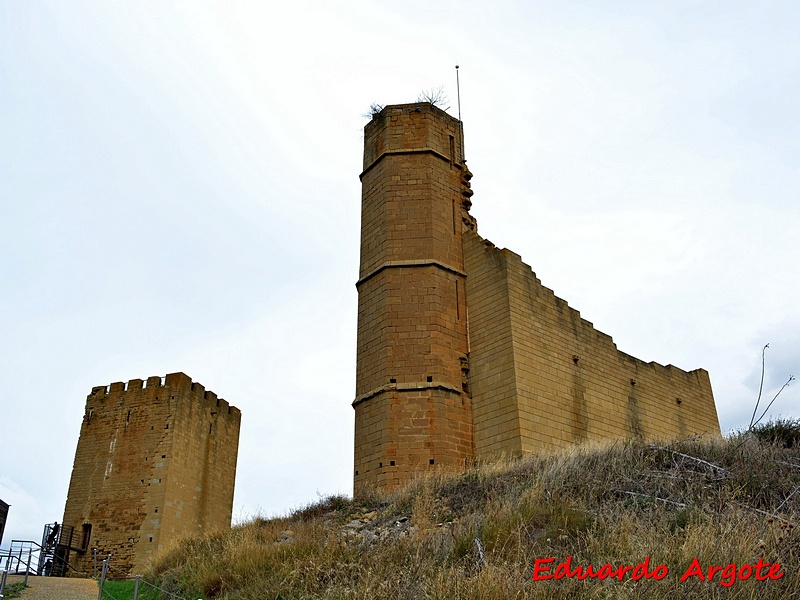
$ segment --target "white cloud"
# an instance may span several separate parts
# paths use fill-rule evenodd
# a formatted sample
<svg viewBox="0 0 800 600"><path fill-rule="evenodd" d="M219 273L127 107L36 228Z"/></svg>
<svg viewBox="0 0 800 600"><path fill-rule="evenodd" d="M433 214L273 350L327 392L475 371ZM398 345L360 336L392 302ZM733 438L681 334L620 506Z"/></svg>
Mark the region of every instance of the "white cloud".
<svg viewBox="0 0 800 600"><path fill-rule="evenodd" d="M752 381L762 343L771 342L770 372L800 375L797 330L799 236L797 122L789 98L797 97L798 9L794 4L600 3L286 3L276 7L242 1L225 3L76 5L51 2L0 4L0 131L0 274L6 284L1 298L0 437L9 448L28 448L5 474L3 494L22 494L10 513L33 535L62 514L85 395L96 385L181 370L244 410L235 511L272 514L350 487L359 221L362 115L371 104L413 101L420 90L443 85L456 114L454 65L459 62L467 155L474 174L474 210L483 236L520 254L546 284L618 343L620 349L648 360L710 370L723 428L746 426L754 399ZM798 415L794 385L775 404L782 415Z"/></svg>

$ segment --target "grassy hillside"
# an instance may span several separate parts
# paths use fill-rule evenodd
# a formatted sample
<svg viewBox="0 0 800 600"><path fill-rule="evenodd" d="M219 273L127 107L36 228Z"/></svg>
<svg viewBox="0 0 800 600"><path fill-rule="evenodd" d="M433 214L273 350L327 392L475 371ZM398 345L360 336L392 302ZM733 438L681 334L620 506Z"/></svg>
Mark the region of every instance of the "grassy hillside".
<svg viewBox="0 0 800 600"><path fill-rule="evenodd" d="M148 577L189 598L256 599L505 598L788 598L800 596L800 537L796 526L800 504L800 449L791 444L743 434L725 440L707 441L692 440L669 445L636 443L577 447L566 453L486 465L460 475L427 477L394 494L354 500L332 496L282 519L257 519L223 534L181 541L159 558ZM680 581L696 557L695 572L734 563L707 581L694 574ZM556 566L571 557L572 576L533 581L534 570L542 578L560 573ZM611 577L579 579L576 567L589 565ZM647 577L634 567L648 559Z"/></svg>

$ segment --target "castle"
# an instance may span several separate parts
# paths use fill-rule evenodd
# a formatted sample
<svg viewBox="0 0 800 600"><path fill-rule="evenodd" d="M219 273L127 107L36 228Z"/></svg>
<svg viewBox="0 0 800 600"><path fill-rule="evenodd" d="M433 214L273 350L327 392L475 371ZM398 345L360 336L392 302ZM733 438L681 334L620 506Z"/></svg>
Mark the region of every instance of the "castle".
<svg viewBox="0 0 800 600"><path fill-rule="evenodd" d="M365 127L362 181L362 211L358 311L354 484L356 495L369 488L390 489L408 481L415 472L432 468L463 469L477 460L555 449L586 440L673 439L699 434L721 434L708 374L703 368L687 372L673 366L645 362L617 350L612 338L596 329L540 282L519 256L480 237L471 208L470 172L464 160L462 123L429 103L385 106Z"/></svg>
<svg viewBox="0 0 800 600"><path fill-rule="evenodd" d="M365 128L358 310L354 493L399 486L426 469L464 469L478 460L555 449L586 440L669 439L720 432L708 372L647 363L618 351L613 341L543 285L519 256L480 237L471 210L470 172L464 159L461 122L428 103L385 106ZM141 571L149 557L172 537L230 527L241 412L180 372L93 388L87 399L61 530L54 538L53 563L90 571L95 559L111 553L118 571Z"/></svg>
<svg viewBox="0 0 800 600"><path fill-rule="evenodd" d="M87 398L62 524L53 538L55 542L53 564L57 574L62 574L67 563L79 571L90 572L95 562L94 548L100 560L111 554L116 572L141 572L148 558L170 540L183 535L230 528L241 416L240 411L183 373L172 373L163 378L158 376L94 387Z"/></svg>

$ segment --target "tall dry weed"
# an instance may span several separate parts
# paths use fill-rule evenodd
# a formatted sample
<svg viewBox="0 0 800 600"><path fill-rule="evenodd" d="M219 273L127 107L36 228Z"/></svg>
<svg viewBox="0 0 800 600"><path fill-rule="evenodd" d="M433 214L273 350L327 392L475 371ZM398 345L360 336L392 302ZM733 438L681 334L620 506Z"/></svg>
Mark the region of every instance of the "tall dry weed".
<svg viewBox="0 0 800 600"><path fill-rule="evenodd" d="M376 598L508 599L531 598L654 598L671 597L787 599L800 590L800 539L796 520L800 509L800 450L742 434L726 440L692 440L671 444L624 443L577 446L563 453L502 460L456 475L440 473L418 478L404 490L352 500L340 497L323 499L283 519L255 519L224 534L182 540L159 557L149 575L176 593L229 600L289 598L371 599ZM569 579L533 581L531 577L537 560L565 561L570 556L573 565L635 565L647 559L651 566L666 565L670 572L663 580ZM711 582L695 577L679 580L695 558L704 566L753 563L759 559L783 565L783 579L759 582L753 577L723 587L719 573Z"/></svg>

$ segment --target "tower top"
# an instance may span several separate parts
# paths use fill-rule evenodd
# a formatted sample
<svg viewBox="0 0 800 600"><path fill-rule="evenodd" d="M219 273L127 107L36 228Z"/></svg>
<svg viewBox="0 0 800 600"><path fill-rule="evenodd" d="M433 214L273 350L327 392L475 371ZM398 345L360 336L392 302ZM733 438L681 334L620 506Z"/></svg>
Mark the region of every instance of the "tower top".
<svg viewBox="0 0 800 600"><path fill-rule="evenodd" d="M375 114L364 130L364 155L363 168L365 173L386 154L413 152L431 152L458 166L462 162L461 121L428 102L418 102L408 104L388 105Z"/></svg>

